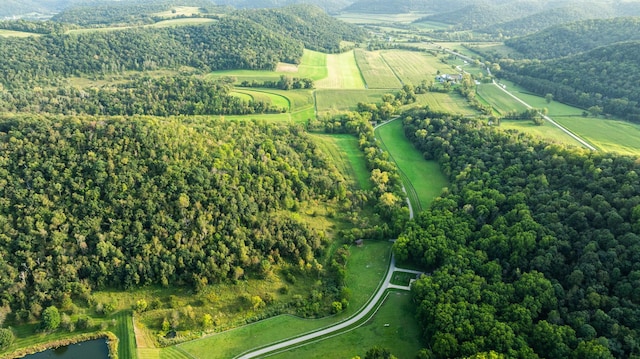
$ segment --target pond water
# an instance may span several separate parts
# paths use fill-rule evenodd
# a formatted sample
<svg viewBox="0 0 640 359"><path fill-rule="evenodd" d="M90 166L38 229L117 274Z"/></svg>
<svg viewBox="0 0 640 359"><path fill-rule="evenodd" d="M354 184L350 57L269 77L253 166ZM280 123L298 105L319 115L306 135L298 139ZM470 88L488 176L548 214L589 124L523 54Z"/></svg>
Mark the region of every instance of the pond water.
<svg viewBox="0 0 640 359"><path fill-rule="evenodd" d="M50 349L42 352L23 357L26 359L51 359L53 358L58 359L83 359L87 358L96 359L109 359L109 354L106 339L96 339L54 349Z"/></svg>

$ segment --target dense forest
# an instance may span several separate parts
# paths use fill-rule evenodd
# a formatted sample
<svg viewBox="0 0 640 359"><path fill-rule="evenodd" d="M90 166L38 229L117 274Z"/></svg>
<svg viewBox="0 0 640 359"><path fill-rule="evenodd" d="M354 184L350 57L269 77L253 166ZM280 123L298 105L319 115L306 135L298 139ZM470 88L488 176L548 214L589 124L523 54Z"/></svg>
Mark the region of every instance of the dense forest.
<svg viewBox="0 0 640 359"><path fill-rule="evenodd" d="M1 82L5 89L15 88L61 76L114 73L129 70L153 70L159 68L176 68L188 66L204 71L227 69L274 69L277 63L281 61L293 63L298 62L303 52L303 44L277 32L277 29L269 30L251 21L233 18L226 18L210 25L154 29L148 28L136 28L104 32L94 32L66 35L54 35L37 37L0 39L0 55L5 61L0 62Z"/></svg>
<svg viewBox="0 0 640 359"><path fill-rule="evenodd" d="M128 82L81 89L71 86L52 89L18 90L0 92L0 111L61 114L80 114L121 116L144 115L162 116L181 115L241 115L261 113L278 113L285 112L289 109L275 107L268 103L257 101L244 101L230 93L233 89L233 85L223 79L218 81L207 81L195 77L175 76L170 78L154 77L142 77Z"/></svg>
<svg viewBox="0 0 640 359"><path fill-rule="evenodd" d="M476 120L431 111L427 107L403 114L405 133L427 158L437 160L452 183L447 191L409 225L393 247L397 258L416 263L433 274L423 277L414 284L412 291L418 304L417 315L422 326L427 347L420 355L425 358L465 357L492 351L511 357L532 358L636 358L640 356L640 199L639 162L634 158L559 147L513 132L505 132Z"/></svg>
<svg viewBox="0 0 640 359"><path fill-rule="evenodd" d="M305 200L344 200L346 195L345 182L335 168L327 162L301 128L293 126L240 122L134 118L50 118L30 116L3 118L0 122L0 266L0 300L3 305L10 304L19 321L40 316L42 308L58 303L64 295L82 296L92 289L116 286L126 288L145 284L174 285L199 285L261 275L272 265L284 262L312 266L325 245L324 234L312 230L289 214Z"/></svg>
<svg viewBox="0 0 640 359"><path fill-rule="evenodd" d="M616 115L634 122L640 122L640 73L638 69L638 59L640 55L640 41L631 41L602 47L583 54L554 60L542 61L515 61L505 60L500 62L501 70L499 74L512 80L532 91L541 95L551 93L556 100L588 109L596 116L602 113Z"/></svg>
<svg viewBox="0 0 640 359"><path fill-rule="evenodd" d="M284 8L274 9L267 9L245 10L238 12L237 15L248 18L270 29L281 29L295 39L302 41L307 49L331 53L335 53L341 50L341 41L348 41L359 42L365 39L367 33L363 29L332 18L318 7L306 5L293 5Z"/></svg>
<svg viewBox="0 0 640 359"><path fill-rule="evenodd" d="M640 17L619 17L621 18L608 19L586 20L549 28L534 34L505 41L506 45L517 50L528 59L537 59L544 60L579 54L590 51L598 47L611 45L621 42L636 40L640 40Z"/></svg>

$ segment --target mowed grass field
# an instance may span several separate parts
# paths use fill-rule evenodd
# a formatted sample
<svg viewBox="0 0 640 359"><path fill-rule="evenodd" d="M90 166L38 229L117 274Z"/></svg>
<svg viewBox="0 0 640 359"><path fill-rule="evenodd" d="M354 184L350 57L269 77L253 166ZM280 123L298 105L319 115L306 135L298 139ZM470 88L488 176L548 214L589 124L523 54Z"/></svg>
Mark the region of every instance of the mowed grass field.
<svg viewBox="0 0 640 359"><path fill-rule="evenodd" d="M329 112L334 112L355 110L359 102L366 103L380 103L384 94L393 92L394 91L384 89L372 90L344 90L337 89L333 90L316 90L315 94L316 100L316 104L318 113Z"/></svg>
<svg viewBox="0 0 640 359"><path fill-rule="evenodd" d="M119 340L118 347L118 358L126 358L137 359L137 354L135 336L132 319L132 315L131 311L122 311L115 314L116 323L116 327L114 331Z"/></svg>
<svg viewBox="0 0 640 359"><path fill-rule="evenodd" d="M467 100L457 93L453 92L447 93L429 92L429 93L417 95L416 102L409 106L429 106L432 110L443 111L457 114L468 115L473 115L478 114L476 110L470 106Z"/></svg>
<svg viewBox="0 0 640 359"><path fill-rule="evenodd" d="M17 31L10 30L0 29L0 37L23 37L38 36L42 36L39 34L27 32Z"/></svg>
<svg viewBox="0 0 640 359"><path fill-rule="evenodd" d="M402 83L400 81L381 55L381 51L367 51L360 49L356 49L355 52L356 61L364 79L368 89L397 89L402 87Z"/></svg>
<svg viewBox="0 0 640 359"><path fill-rule="evenodd" d="M228 331L178 345L179 349L189 354L191 358L205 359L232 358L246 351L331 325L352 315L365 304L376 290L386 273L390 257L391 243L386 241L367 241L363 247L351 247L347 267L346 283L352 292L349 308L338 315L317 319L303 319L288 315L283 315L264 320Z"/></svg>
<svg viewBox="0 0 640 359"><path fill-rule="evenodd" d="M398 50L387 50L380 53L385 61L400 79L405 84L419 85L424 80L433 80L439 70L442 73L451 73L453 70L450 65L440 62L438 58L427 53Z"/></svg>
<svg viewBox="0 0 640 359"><path fill-rule="evenodd" d="M272 358L285 359L310 358L351 358L357 356L364 358L367 350L375 346L379 346L388 349L398 358L415 358L421 347L420 329L415 319L414 308L409 292L390 291L383 304L371 319L357 328L330 338L318 341L271 356Z"/></svg>
<svg viewBox="0 0 640 359"><path fill-rule="evenodd" d="M316 82L316 88L321 89L365 89L365 84L355 59L354 51L349 51L339 54L330 54L326 55L326 63L328 72L328 76L325 78Z"/></svg>
<svg viewBox="0 0 640 359"><path fill-rule="evenodd" d="M367 168L363 152L358 148L358 140L355 136L346 134L326 135L328 134L310 134L314 141L322 151L330 157L332 163L334 163L342 175L349 181L352 188L364 189L366 190L371 189L370 173Z"/></svg>
<svg viewBox="0 0 640 359"><path fill-rule="evenodd" d="M381 126L376 129L376 134L383 146L390 154L400 169L401 175L406 188L407 194L412 204L414 211L419 211L427 208L434 199L442 193L443 188L448 185L448 181L441 171L437 162L425 160L421 152L416 149L405 137L401 120L395 120L387 124Z"/></svg>
<svg viewBox="0 0 640 359"><path fill-rule="evenodd" d="M491 105L495 113L500 116L504 116L509 112L513 111L522 112L528 109L527 107L514 99L492 83L484 83L477 86L477 95L481 97L485 102Z"/></svg>
<svg viewBox="0 0 640 359"><path fill-rule="evenodd" d="M640 156L640 125L622 121L611 120L603 119L587 118L579 116L572 116L570 117L557 117L553 119L559 123L595 146L598 150L610 152L616 152L622 154L636 156Z"/></svg>

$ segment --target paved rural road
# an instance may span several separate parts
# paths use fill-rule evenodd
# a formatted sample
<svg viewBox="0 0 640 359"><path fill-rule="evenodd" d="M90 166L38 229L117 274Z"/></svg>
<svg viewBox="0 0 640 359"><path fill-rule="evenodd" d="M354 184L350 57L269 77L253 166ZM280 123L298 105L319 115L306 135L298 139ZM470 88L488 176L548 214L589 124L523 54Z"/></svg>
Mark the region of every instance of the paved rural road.
<svg viewBox="0 0 640 359"><path fill-rule="evenodd" d="M240 359L249 359L267 355L276 351L280 350L334 333L353 325L369 315L371 311L375 309L387 289L394 289L409 290L409 286L400 286L391 284L391 279L395 271L399 271L416 274L422 274L422 272L398 268L396 268L395 261L395 257L392 255L386 277L372 298L364 308L355 315L342 322L340 322L335 325L291 339L264 347L253 351L242 354L235 358ZM410 218L413 218L413 210L410 202L407 197L410 214ZM378 127L388 123L396 119L393 119L375 127Z"/></svg>

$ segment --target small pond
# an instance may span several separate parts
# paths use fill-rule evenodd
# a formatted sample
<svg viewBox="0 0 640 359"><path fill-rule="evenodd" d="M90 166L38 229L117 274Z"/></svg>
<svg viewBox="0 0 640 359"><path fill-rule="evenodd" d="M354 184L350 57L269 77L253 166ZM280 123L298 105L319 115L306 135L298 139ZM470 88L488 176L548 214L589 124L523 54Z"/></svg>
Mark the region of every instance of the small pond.
<svg viewBox="0 0 640 359"><path fill-rule="evenodd" d="M86 341L71 345L47 350L46 351L30 355L23 357L26 359L48 359L52 358L59 359L83 359L87 358L96 359L109 359L109 354L106 339L96 339L94 340Z"/></svg>

